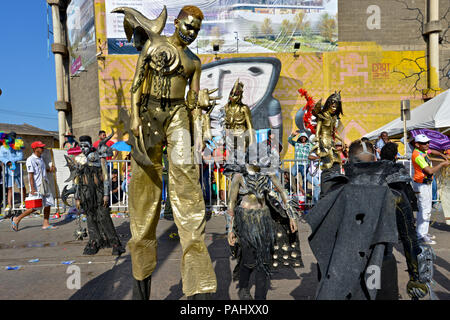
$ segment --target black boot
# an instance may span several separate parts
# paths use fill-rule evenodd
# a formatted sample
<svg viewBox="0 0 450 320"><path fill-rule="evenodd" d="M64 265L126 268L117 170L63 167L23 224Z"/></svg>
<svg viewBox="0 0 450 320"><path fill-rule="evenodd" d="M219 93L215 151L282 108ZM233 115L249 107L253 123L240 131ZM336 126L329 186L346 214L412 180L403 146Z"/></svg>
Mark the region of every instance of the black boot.
<svg viewBox="0 0 450 320"><path fill-rule="evenodd" d="M115 255L120 256L121 254L126 252L126 250L120 243L118 244L114 244L113 247L112 251L112 255Z"/></svg>
<svg viewBox="0 0 450 320"><path fill-rule="evenodd" d="M196 294L187 297L187 300L211 300L212 298L212 294L210 293L198 293L200 294Z"/></svg>
<svg viewBox="0 0 450 320"><path fill-rule="evenodd" d="M247 287L245 288L240 288L238 291L238 295L240 300L254 300L250 293L250 289Z"/></svg>
<svg viewBox="0 0 450 320"><path fill-rule="evenodd" d="M132 299L135 300L148 300L150 299L151 287L151 276L150 276L143 280L134 280L134 282L132 294Z"/></svg>
<svg viewBox="0 0 450 320"><path fill-rule="evenodd" d="M110 248L112 247L108 240L107 239L103 239L103 238L99 240L99 248L101 249L106 248Z"/></svg>
<svg viewBox="0 0 450 320"><path fill-rule="evenodd" d="M121 254L126 252L125 248L122 245L119 239L117 238L114 239L108 242L111 244L112 250L112 255L116 255L120 256Z"/></svg>
<svg viewBox="0 0 450 320"><path fill-rule="evenodd" d="M100 248L98 242L94 240L89 240L89 241L84 249L83 255L96 255Z"/></svg>

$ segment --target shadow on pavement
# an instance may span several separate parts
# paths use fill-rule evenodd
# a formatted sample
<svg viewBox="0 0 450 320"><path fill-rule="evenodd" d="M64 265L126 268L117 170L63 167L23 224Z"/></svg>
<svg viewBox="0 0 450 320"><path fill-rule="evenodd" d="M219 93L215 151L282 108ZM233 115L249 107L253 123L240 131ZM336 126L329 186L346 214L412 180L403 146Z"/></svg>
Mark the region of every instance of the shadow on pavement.
<svg viewBox="0 0 450 320"><path fill-rule="evenodd" d="M304 273L300 274L299 278L301 279L300 285L289 294L296 300L313 300L315 295L316 288L318 284L318 280L317 263L310 263L310 273ZM306 296L305 293L309 293Z"/></svg>
<svg viewBox="0 0 450 320"><path fill-rule="evenodd" d="M67 300L117 300L124 299L131 292L133 283L131 268L131 258L129 254L124 257L117 257L114 265L111 269L88 282ZM131 237L129 226L129 222L127 220L119 226L115 228L119 236L123 246L125 246ZM113 249L105 249L109 251Z"/></svg>
<svg viewBox="0 0 450 320"><path fill-rule="evenodd" d="M221 300L230 300L229 290L232 283L232 273L230 261L231 259L228 242L225 234L221 233L212 233L212 243L208 246L208 250L210 254L213 264L215 261L215 266L214 270L216 275L217 281L217 290L215 294L212 299Z"/></svg>
<svg viewBox="0 0 450 320"><path fill-rule="evenodd" d="M450 225L448 225L445 223L436 222L430 225L430 227L431 227L438 230L443 231L450 231Z"/></svg>
<svg viewBox="0 0 450 320"><path fill-rule="evenodd" d="M435 268L434 271L434 275L433 280L437 282L440 286L444 288L447 292L436 292L436 296L441 300L449 300L450 298L450 281L445 275L440 272ZM450 264L439 256L436 256L435 265L436 265L448 271L450 271Z"/></svg>
<svg viewBox="0 0 450 320"><path fill-rule="evenodd" d="M70 223L74 222L78 227L78 217L76 218L65 218L59 221L55 222L52 222L55 220L50 220L50 223L56 226L61 226ZM84 227L86 227L86 222L81 222L81 225Z"/></svg>
<svg viewBox="0 0 450 320"><path fill-rule="evenodd" d="M230 260L227 241L225 235L220 233L212 233L212 243L208 247L208 249L213 265L216 261L214 270L217 278L217 290L211 299L216 300L230 300L229 290L231 283L231 271ZM179 283L170 288L170 294L163 300L178 300L184 295L182 291L182 282L180 279Z"/></svg>

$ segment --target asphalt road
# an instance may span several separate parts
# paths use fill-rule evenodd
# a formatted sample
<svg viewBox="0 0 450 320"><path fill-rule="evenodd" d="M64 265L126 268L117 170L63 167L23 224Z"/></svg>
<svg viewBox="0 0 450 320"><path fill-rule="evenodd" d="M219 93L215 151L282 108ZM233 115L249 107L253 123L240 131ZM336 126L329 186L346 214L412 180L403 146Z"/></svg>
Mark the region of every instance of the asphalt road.
<svg viewBox="0 0 450 320"><path fill-rule="evenodd" d="M111 255L111 249L102 249L96 256L83 256L82 252L87 240L80 241L74 240L73 233L77 226L77 221L63 218L52 221L59 228L52 230L41 230L42 218L35 217L22 220L19 232L11 231L9 220L0 220L0 300L20 299L31 300L39 299L76 300L102 300L131 299L132 280L130 255L128 251L118 259ZM173 300L186 299L181 290L180 266L181 248L177 237L169 237L178 231L173 221L163 220L159 222L157 231L158 241L158 260L157 267L152 277L151 299L164 300ZM283 270L274 274L268 294L268 300L304 300L313 299L317 282L316 261L309 247L307 240L311 230L307 224L300 224L299 229L304 268ZM225 235L225 220L223 216L213 216L208 220L206 230L206 243L212 259L218 281L218 289L213 299L230 300L237 300L237 283L232 281L231 274L236 262L230 258ZM435 264L435 281L434 290L440 300L450 300L450 226L443 224L443 212L433 212L433 224L430 231L436 235L438 244L434 246L437 257ZM398 266L398 280L400 291L400 299L408 299L405 289L408 278L405 260L400 244L394 250ZM123 243L130 239L129 218L112 218ZM77 271L80 272L80 289L76 288L77 284L73 277ZM22 267L18 270L6 270L6 266L18 266ZM70 266L61 263L67 261L74 261ZM28 262L32 259L39 259L39 262Z"/></svg>

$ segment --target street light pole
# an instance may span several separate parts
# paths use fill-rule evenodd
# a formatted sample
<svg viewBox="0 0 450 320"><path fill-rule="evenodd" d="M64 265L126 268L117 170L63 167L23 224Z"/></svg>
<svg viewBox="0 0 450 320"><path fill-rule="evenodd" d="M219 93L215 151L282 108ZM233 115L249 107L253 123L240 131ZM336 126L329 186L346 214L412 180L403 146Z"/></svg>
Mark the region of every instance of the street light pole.
<svg viewBox="0 0 450 320"><path fill-rule="evenodd" d="M239 53L239 47L238 43L239 39L238 36L238 32L235 31L234 34L235 32L235 38L237 42L237 52L235 53Z"/></svg>
<svg viewBox="0 0 450 320"><path fill-rule="evenodd" d="M427 44L427 59L428 75L427 79L428 83L428 88L424 90L425 92L426 99L432 98L430 95L431 91L438 94L440 90L439 85L439 33L443 30L442 23L439 18L439 0L427 0L428 17L427 22L424 26L424 35L428 35Z"/></svg>
<svg viewBox="0 0 450 320"><path fill-rule="evenodd" d="M410 112L409 114L410 108L410 101L408 100L402 100L401 103L401 120L403 120L403 132L404 138L403 136L404 142L405 151L404 153L405 159L407 155L407 143L408 145L407 136L407 125L406 121L409 120L410 120Z"/></svg>

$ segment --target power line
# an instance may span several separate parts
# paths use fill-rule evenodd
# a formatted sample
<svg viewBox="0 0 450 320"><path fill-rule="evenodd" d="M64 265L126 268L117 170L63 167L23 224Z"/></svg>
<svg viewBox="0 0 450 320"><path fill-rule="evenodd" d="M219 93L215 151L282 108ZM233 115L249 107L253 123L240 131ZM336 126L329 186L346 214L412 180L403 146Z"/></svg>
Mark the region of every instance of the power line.
<svg viewBox="0 0 450 320"><path fill-rule="evenodd" d="M9 116L17 116L33 118L37 118L53 120L57 120L57 117L43 116L45 115L40 114L24 112L16 111L14 110L0 109L0 112L3 112L8 113Z"/></svg>

